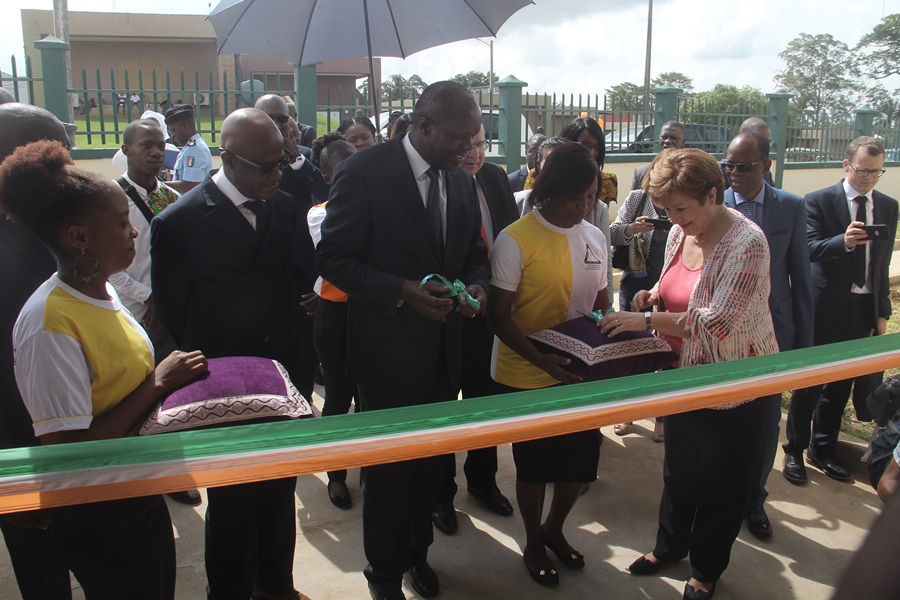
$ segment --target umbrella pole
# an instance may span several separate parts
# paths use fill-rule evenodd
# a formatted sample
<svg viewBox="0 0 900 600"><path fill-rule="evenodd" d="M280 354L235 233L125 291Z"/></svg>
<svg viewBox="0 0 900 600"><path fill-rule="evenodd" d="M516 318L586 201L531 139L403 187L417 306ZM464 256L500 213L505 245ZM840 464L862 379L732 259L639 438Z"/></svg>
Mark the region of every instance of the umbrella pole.
<svg viewBox="0 0 900 600"><path fill-rule="evenodd" d="M376 141L380 141L380 123L379 102L380 90L375 89L373 58L370 29L368 10L368 1L364 0L364 18L365 22L369 67L369 83L368 87L374 113L376 132Z"/></svg>

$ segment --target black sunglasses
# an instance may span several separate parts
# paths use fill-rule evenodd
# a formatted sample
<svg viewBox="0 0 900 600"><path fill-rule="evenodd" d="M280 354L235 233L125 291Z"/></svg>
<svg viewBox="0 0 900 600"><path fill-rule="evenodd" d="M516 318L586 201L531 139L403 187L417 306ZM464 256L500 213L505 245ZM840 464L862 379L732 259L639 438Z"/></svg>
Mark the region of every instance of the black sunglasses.
<svg viewBox="0 0 900 600"><path fill-rule="evenodd" d="M286 153L280 161L267 164L259 164L243 157L225 148L220 147L218 151L228 153L245 163L259 170L263 174L269 173L276 169L282 170L288 167L291 162L290 158Z"/></svg>
<svg viewBox="0 0 900 600"><path fill-rule="evenodd" d="M735 163L727 162L721 163L726 172L731 172L737 170L740 172L748 172L758 165L764 162L768 158L764 158L759 160L752 163Z"/></svg>

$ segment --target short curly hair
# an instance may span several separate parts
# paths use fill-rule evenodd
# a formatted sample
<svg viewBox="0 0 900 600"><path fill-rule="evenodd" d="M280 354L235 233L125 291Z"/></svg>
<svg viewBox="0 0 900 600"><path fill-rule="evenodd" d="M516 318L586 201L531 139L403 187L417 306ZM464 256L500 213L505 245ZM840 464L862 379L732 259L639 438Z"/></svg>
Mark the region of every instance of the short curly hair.
<svg viewBox="0 0 900 600"><path fill-rule="evenodd" d="M716 188L716 204L723 204L725 185L720 164L708 153L696 148L684 148L682 149L671 149L660 152L651 164L649 171L642 184L642 189L655 199L661 199L674 194L681 194L696 199L701 205L705 204L707 195L711 189Z"/></svg>
<svg viewBox="0 0 900 600"><path fill-rule="evenodd" d="M0 164L0 209L13 220L24 222L57 256L61 256L60 235L65 227L86 217L100 206L112 183L98 174L75 167L66 149L57 141L38 141L18 148Z"/></svg>

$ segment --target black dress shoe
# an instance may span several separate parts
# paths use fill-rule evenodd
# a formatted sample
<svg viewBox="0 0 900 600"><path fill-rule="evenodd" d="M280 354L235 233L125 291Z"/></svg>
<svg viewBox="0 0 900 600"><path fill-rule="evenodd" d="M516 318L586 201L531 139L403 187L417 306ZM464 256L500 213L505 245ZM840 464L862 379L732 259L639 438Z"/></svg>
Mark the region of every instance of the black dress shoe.
<svg viewBox="0 0 900 600"><path fill-rule="evenodd" d="M628 568L632 575L639 576L647 576L656 574L659 570L668 564L673 563L678 561L663 557L657 557L657 562L653 562L644 557L646 556L642 555L632 563Z"/></svg>
<svg viewBox="0 0 900 600"><path fill-rule="evenodd" d="M202 499L198 489L186 490L188 491L175 492L167 494L170 499L178 503L191 506L196 506L202 504Z"/></svg>
<svg viewBox="0 0 900 600"><path fill-rule="evenodd" d="M490 511L502 516L510 516L514 512L510 502L500 491L498 487L494 486L489 489L485 489L474 487L468 487L468 492L487 507Z"/></svg>
<svg viewBox="0 0 900 600"><path fill-rule="evenodd" d="M532 579L539 584L546 587L556 587L559 583L558 573L555 568L531 570L526 561L525 565Z"/></svg>
<svg viewBox="0 0 900 600"><path fill-rule="evenodd" d="M452 502L445 502L437 505L432 515L432 521L437 528L445 534L450 535L456 532L458 528L458 522L455 510Z"/></svg>
<svg viewBox="0 0 900 600"><path fill-rule="evenodd" d="M349 510L352 506L352 500L346 485L344 482L328 481L327 488L329 499L334 506L344 510Z"/></svg>
<svg viewBox="0 0 900 600"><path fill-rule="evenodd" d="M437 596L440 590L438 578L436 574L427 562L414 566L409 571L411 584L416 593L425 598L431 598Z"/></svg>
<svg viewBox="0 0 900 600"><path fill-rule="evenodd" d="M716 583L714 582L708 592L706 591L697 590L688 583L685 584L683 596L683 600L711 600L714 595L716 587Z"/></svg>
<svg viewBox="0 0 900 600"><path fill-rule="evenodd" d="M814 452L811 448L807 450L807 463L820 469L830 478L841 481L848 481L852 478L849 471L838 463L832 456Z"/></svg>
<svg viewBox="0 0 900 600"><path fill-rule="evenodd" d="M392 587L389 589L385 589L386 586L373 584L372 582L368 582L368 587L372 600L406 600L405 594L403 593L402 589Z"/></svg>
<svg viewBox="0 0 900 600"><path fill-rule="evenodd" d="M803 463L802 451L785 453L783 468L783 476L790 482L799 485L807 483L807 474L805 465Z"/></svg>
<svg viewBox="0 0 900 600"><path fill-rule="evenodd" d="M751 534L758 539L764 541L770 539L773 533L770 521L763 507L747 509L748 527Z"/></svg>
<svg viewBox="0 0 900 600"><path fill-rule="evenodd" d="M579 552L574 550L570 553L561 551L555 547L552 544L542 528L541 531L542 543L557 556L558 559L567 567L573 569L582 569L585 565L584 556Z"/></svg>

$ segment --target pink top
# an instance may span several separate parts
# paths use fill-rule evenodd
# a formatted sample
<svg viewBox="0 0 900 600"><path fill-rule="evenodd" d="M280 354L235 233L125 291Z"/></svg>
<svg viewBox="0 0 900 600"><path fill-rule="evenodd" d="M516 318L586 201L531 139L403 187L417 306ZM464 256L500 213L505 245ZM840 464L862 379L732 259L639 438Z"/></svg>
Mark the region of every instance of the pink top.
<svg viewBox="0 0 900 600"><path fill-rule="evenodd" d="M688 311L689 303L695 285L702 271L702 266L695 269L690 269L683 263L681 250L679 249L671 265L665 272L659 283L659 295L667 312L683 313ZM661 334L661 338L675 351L680 355L684 338L665 334Z"/></svg>

